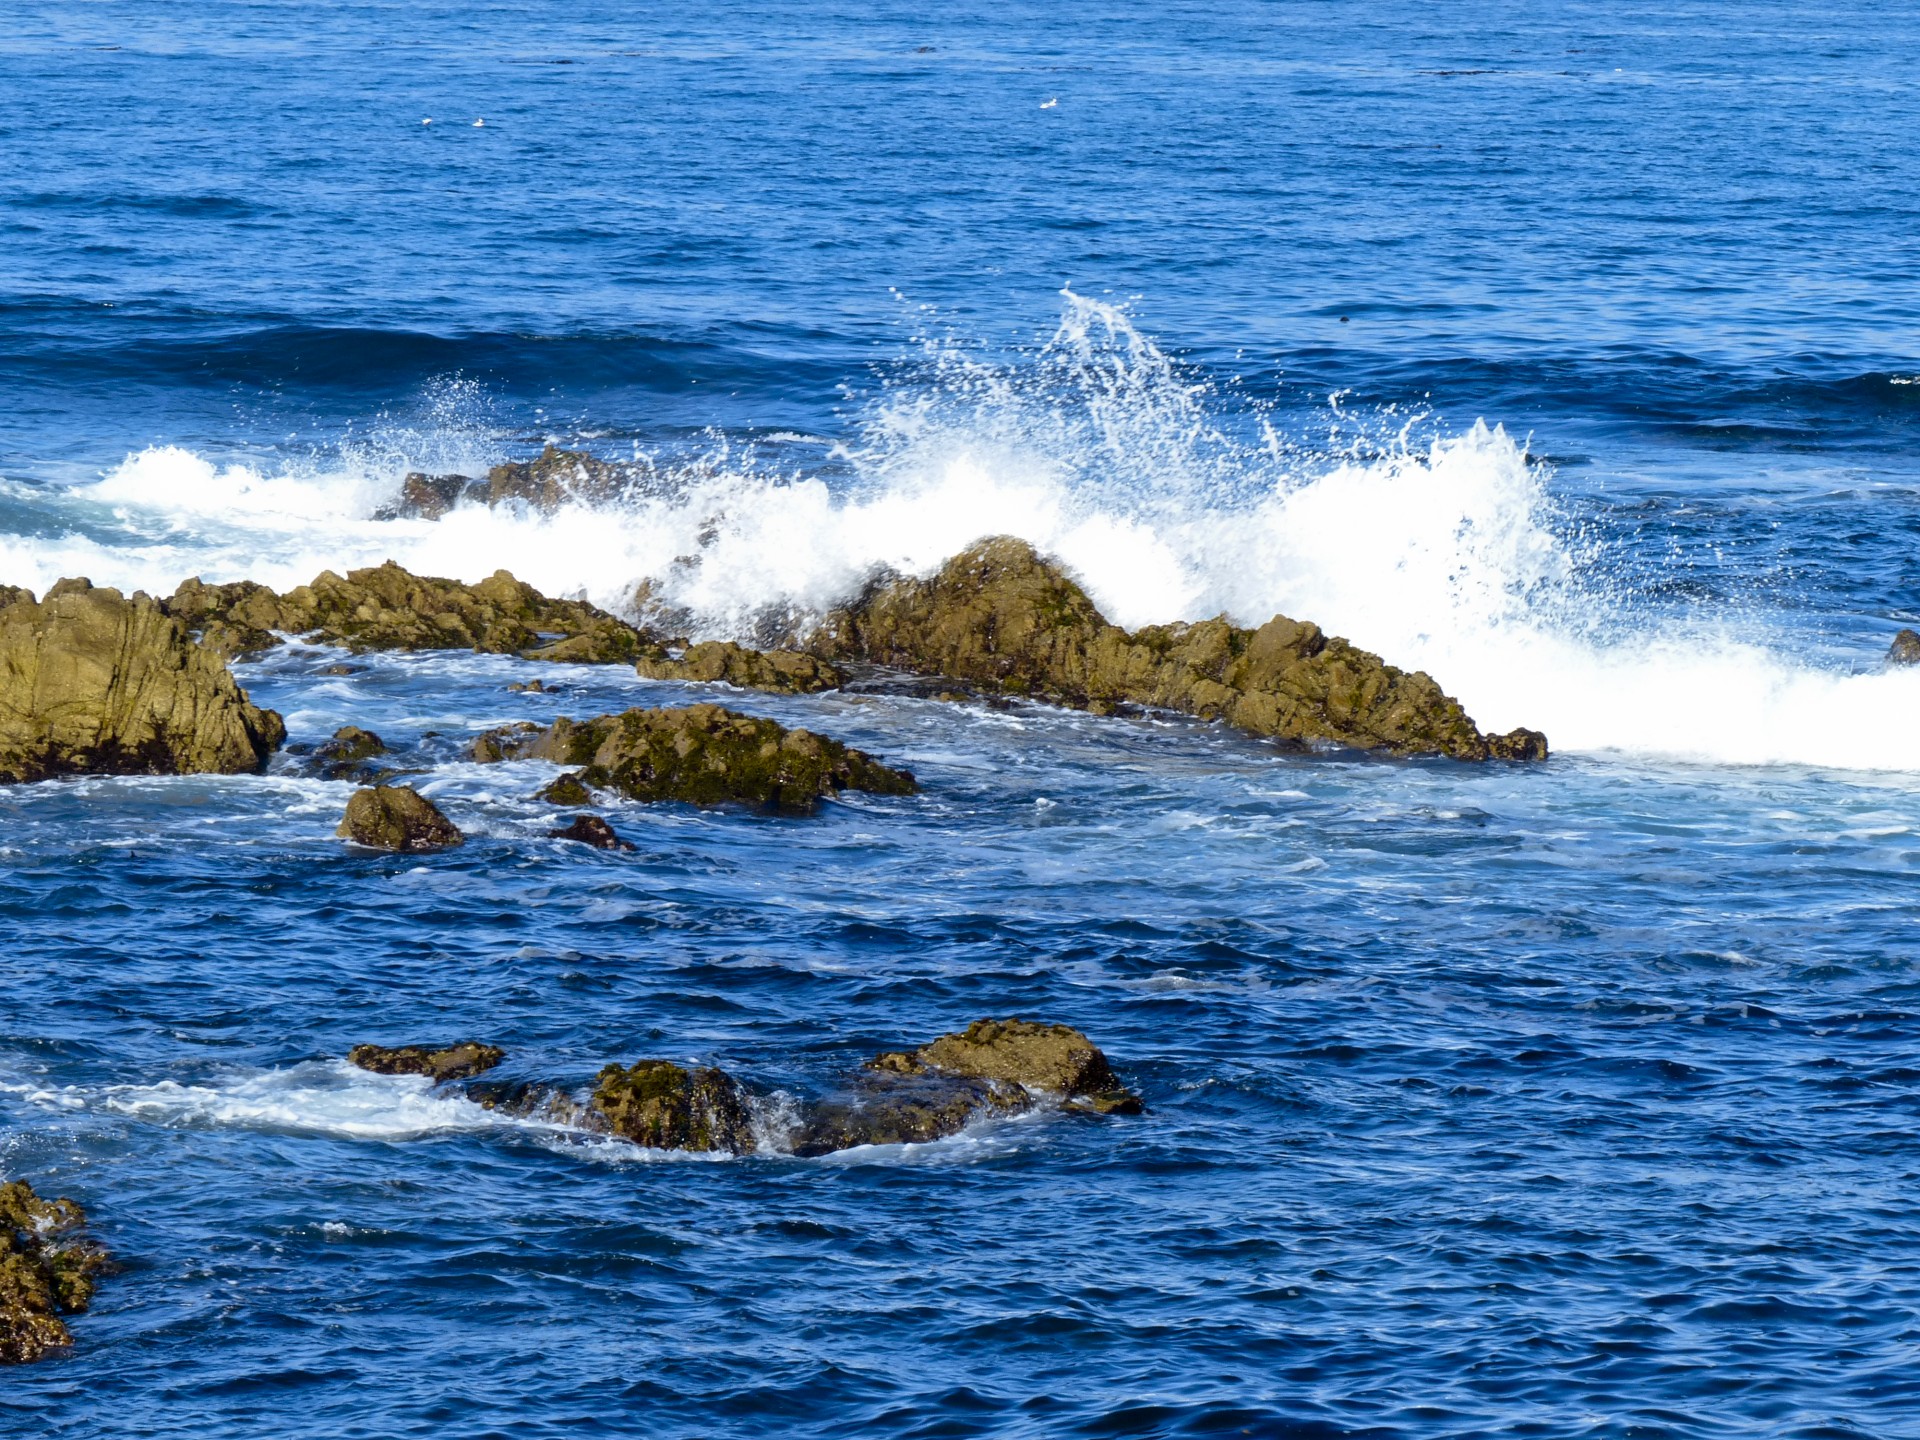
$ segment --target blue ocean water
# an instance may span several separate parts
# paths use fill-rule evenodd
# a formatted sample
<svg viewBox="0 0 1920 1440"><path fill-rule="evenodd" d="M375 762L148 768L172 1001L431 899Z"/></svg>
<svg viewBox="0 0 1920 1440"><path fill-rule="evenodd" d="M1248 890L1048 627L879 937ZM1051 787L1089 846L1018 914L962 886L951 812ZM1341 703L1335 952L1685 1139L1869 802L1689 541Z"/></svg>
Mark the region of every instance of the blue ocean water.
<svg viewBox="0 0 1920 1440"><path fill-rule="evenodd" d="M303 742L356 722L392 740L472 841L434 858L350 854L332 835L348 790L279 759L266 777L95 779L0 790L0 1171L82 1200L121 1263L65 1357L0 1374L0 1431L67 1436L1894 1436L1919 1434L1920 672L1881 668L1891 634L1920 620L1919 15L1794 4L1007 3L960 14L889 5L16 3L0 48L0 581L42 587L63 574L166 592L188 575L290 584L379 559L474 580L503 565L545 589L627 609L642 579L710 636L768 635L845 597L878 563L924 571L982 534L1016 532L1065 559L1117 621L1297 614L1439 679L1487 728L1542 727L1556 756L1527 768L1290 754L1213 727L864 695L718 697L861 745L916 770L921 798L850 798L807 820L615 805L630 857L549 841L540 764L466 764L461 737L500 721L716 698L714 690L491 657L283 650L239 670ZM1012 1012L1083 1027L1149 1104L1137 1121L1030 1116L922 1147L715 1160L586 1143L341 1063L350 1045L482 1036L520 1073L573 1080L646 1053L721 1064L768 1093L812 1094L866 1055ZM552 440L651 465L647 493L620 507L375 520L408 469L478 471Z"/></svg>

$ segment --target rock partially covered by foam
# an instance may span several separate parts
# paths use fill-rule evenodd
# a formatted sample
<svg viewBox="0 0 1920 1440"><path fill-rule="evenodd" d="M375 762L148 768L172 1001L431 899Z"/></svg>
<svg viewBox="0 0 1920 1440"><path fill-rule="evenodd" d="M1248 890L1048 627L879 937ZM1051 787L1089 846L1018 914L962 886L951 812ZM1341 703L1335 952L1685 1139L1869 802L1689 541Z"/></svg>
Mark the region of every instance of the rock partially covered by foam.
<svg viewBox="0 0 1920 1440"><path fill-rule="evenodd" d="M280 715L254 706L216 653L193 642L184 625L143 594L128 599L115 589L94 587L84 579L59 581L38 604L25 592L0 611L0 781L29 781L69 774L247 773L259 771L286 736Z"/></svg>
<svg viewBox="0 0 1920 1440"><path fill-rule="evenodd" d="M315 747L305 763L310 773L329 780L376 781L392 773L389 769L371 764L373 760L389 753L387 745L377 734L349 724L338 729L331 738Z"/></svg>
<svg viewBox="0 0 1920 1440"><path fill-rule="evenodd" d="M457 846L465 841L461 831L429 800L410 787L380 785L357 791L349 800L344 817L336 833L365 847L403 853L422 852Z"/></svg>
<svg viewBox="0 0 1920 1440"><path fill-rule="evenodd" d="M1887 656L1887 662L1891 665L1903 666L1920 664L1920 633L1910 628L1902 628L1894 637Z"/></svg>
<svg viewBox="0 0 1920 1440"><path fill-rule="evenodd" d="M1158 707L1223 721L1254 734L1296 743L1334 744L1401 755L1441 755L1466 760L1546 758L1546 738L1534 730L1487 736L1425 672L1406 673L1310 624L1279 616L1252 631L1220 619L1126 631L1108 622L1081 588L1024 541L1003 537L980 542L952 559L932 579L886 578L873 582L855 602L831 613L807 648L831 662L862 662L953 678L994 691L1105 713L1124 705Z"/></svg>
<svg viewBox="0 0 1920 1440"><path fill-rule="evenodd" d="M746 1095L738 1083L725 1072L713 1067L686 1068L668 1060L646 1059L627 1066L608 1065L598 1074L587 1108L607 1132L649 1148L707 1152L750 1153L755 1147Z"/></svg>
<svg viewBox="0 0 1920 1440"><path fill-rule="evenodd" d="M585 844L591 847L611 851L633 852L636 848L632 843L621 838L604 818L594 815L575 815L567 826L549 831L547 837Z"/></svg>
<svg viewBox="0 0 1920 1440"><path fill-rule="evenodd" d="M1054 1095L1103 1113L1138 1113L1140 1100L1120 1084L1103 1053L1081 1032L1069 1026L1010 1019L974 1021L965 1031L945 1035L914 1052L883 1055L870 1065L903 1073L934 1071L969 1078L1010 1083L1029 1091Z"/></svg>
<svg viewBox="0 0 1920 1440"><path fill-rule="evenodd" d="M638 709L577 722L563 717L545 729L528 732L512 726L480 737L473 748L476 758L542 759L580 768L574 778L586 787L615 790L631 799L711 805L738 803L791 813L809 813L820 800L850 789L888 795L916 794L918 788L910 772L893 769L861 751L803 729L790 730L769 719L744 715L713 704L680 708Z"/></svg>
<svg viewBox="0 0 1920 1440"><path fill-rule="evenodd" d="M501 1048L469 1039L443 1047L407 1046L390 1048L369 1044L356 1045L348 1054L349 1062L362 1069L382 1075L421 1075L437 1083L468 1079L491 1070L504 1060L506 1052Z"/></svg>
<svg viewBox="0 0 1920 1440"><path fill-rule="evenodd" d="M920 1070L904 1073L881 1069L862 1072L839 1090L805 1107L801 1124L790 1140L793 1155L810 1158L858 1146L925 1143L952 1136L979 1119L1017 1115L1033 1108L1033 1096L1017 1085Z"/></svg>
<svg viewBox="0 0 1920 1440"><path fill-rule="evenodd" d="M87 1220L82 1209L70 1199L45 1200L38 1196L27 1181L0 1184L0 1364L34 1361L73 1342L64 1317L84 1312L92 1300L96 1275L107 1266L106 1251L81 1233Z"/></svg>
<svg viewBox="0 0 1920 1440"><path fill-rule="evenodd" d="M788 694L814 693L841 687L848 677L842 669L816 656L797 650L756 651L729 641L708 641L688 646L678 653L661 644L650 644L636 663L636 672L644 678L707 683L724 683L741 688Z"/></svg>
<svg viewBox="0 0 1920 1440"><path fill-rule="evenodd" d="M585 452L563 450L549 443L539 456L529 461L507 462L493 466L484 480L457 474L432 475L422 472L407 473L393 502L376 512L376 519L417 518L438 520L460 504L496 506L504 502L520 502L547 514L572 501L597 502L612 498L626 488L628 469Z"/></svg>
<svg viewBox="0 0 1920 1440"><path fill-rule="evenodd" d="M210 586L197 578L184 582L164 604L170 613L201 631L203 642L227 653L257 651L279 643L277 631L360 651L458 649L582 663L634 662L643 645L635 629L587 602L550 599L502 569L474 586L443 578L417 576L390 561L382 565L350 571L344 578L330 570L281 596L252 581Z"/></svg>

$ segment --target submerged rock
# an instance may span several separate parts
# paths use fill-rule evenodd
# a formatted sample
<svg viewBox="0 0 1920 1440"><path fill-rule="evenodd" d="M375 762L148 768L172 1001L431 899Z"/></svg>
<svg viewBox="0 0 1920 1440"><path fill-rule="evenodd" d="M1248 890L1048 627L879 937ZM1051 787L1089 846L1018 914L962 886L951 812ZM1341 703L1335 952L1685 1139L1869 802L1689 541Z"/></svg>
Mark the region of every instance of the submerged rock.
<svg viewBox="0 0 1920 1440"><path fill-rule="evenodd" d="M484 735L475 745L475 758L535 758L581 768L576 778L587 787L616 790L631 799L711 805L741 803L795 813L811 812L818 800L851 789L894 795L918 793L911 773L889 768L865 753L803 729L789 730L772 720L739 714L711 704L674 709L636 709L579 722L564 718L533 734L510 727Z"/></svg>
<svg viewBox="0 0 1920 1440"><path fill-rule="evenodd" d="M25 1180L0 1184L0 1364L33 1361L73 1342L64 1317L84 1312L91 1302L95 1276L108 1265L105 1249L82 1236L86 1215L71 1199L43 1200Z"/></svg>
<svg viewBox="0 0 1920 1440"><path fill-rule="evenodd" d="M806 1106L800 1126L790 1141L793 1155L814 1157L862 1145L924 1143L954 1135L974 1121L987 1116L1009 1116L1033 1109L1034 1099L1020 1086L926 1071L907 1073L880 1071L859 1075L842 1091Z"/></svg>
<svg viewBox="0 0 1920 1440"><path fill-rule="evenodd" d="M599 849L632 852L637 848L631 843L619 837L606 820L596 815L578 815L566 827L548 831L548 837L582 843Z"/></svg>
<svg viewBox="0 0 1920 1440"><path fill-rule="evenodd" d="M319 777L332 780L376 780L383 772L382 768L368 765L367 761L389 753L387 745L378 735L355 726L343 726L329 740L315 747L308 761L308 769Z"/></svg>
<svg viewBox="0 0 1920 1440"><path fill-rule="evenodd" d="M465 838L432 802L410 787L380 785L357 791L349 800L345 815L336 833L361 845L382 850L411 853L458 846Z"/></svg>
<svg viewBox="0 0 1920 1440"><path fill-rule="evenodd" d="M503 570L472 586L448 579L416 576L391 562L350 572L344 577L328 571L281 596L252 581L210 586L196 578L183 583L165 603L168 612L201 631L203 642L228 654L279 644L278 633L293 634L359 651L459 649L582 663L634 662L643 640L632 627L587 602L550 599Z"/></svg>
<svg viewBox="0 0 1920 1440"><path fill-rule="evenodd" d="M831 662L862 662L957 679L995 691L1103 713L1128 705L1164 708L1222 721L1255 734L1298 743L1329 743L1406 755L1443 755L1465 760L1546 758L1546 737L1527 729L1489 737L1423 672L1406 673L1310 624L1279 616L1252 631L1220 619L1126 631L1106 621L1082 589L1024 541L1002 537L980 542L954 558L931 580L892 578L872 584L855 602L830 614L807 648Z"/></svg>
<svg viewBox="0 0 1920 1440"><path fill-rule="evenodd" d="M468 1079L493 1069L505 1059L505 1051L498 1047L470 1040L443 1047L408 1046L391 1048L368 1044L357 1045L347 1054L349 1062L362 1069L385 1075L424 1075L436 1083Z"/></svg>
<svg viewBox="0 0 1920 1440"><path fill-rule="evenodd" d="M1894 637L1887 656L1887 663L1894 665L1911 665L1920 664L1920 634L1910 628L1902 628Z"/></svg>
<svg viewBox="0 0 1920 1440"><path fill-rule="evenodd" d="M0 781L19 782L80 773L141 774L240 773L259 771L286 736L280 715L254 706L216 653L193 642L183 624L142 593L130 598L82 580L62 580L37 604L29 594L0 610Z"/></svg>
<svg viewBox="0 0 1920 1440"><path fill-rule="evenodd" d="M755 1147L746 1097L737 1082L723 1071L710 1067L688 1069L667 1060L642 1060L626 1067L608 1065L598 1075L587 1106L611 1134L651 1148L707 1152L750 1153Z"/></svg>
<svg viewBox="0 0 1920 1440"><path fill-rule="evenodd" d="M710 641L688 646L677 656L665 645L650 645L636 663L636 672L644 678L708 683L719 682L742 688L789 694L813 693L840 687L847 681L843 669L804 651L786 650L755 651L730 641Z"/></svg>

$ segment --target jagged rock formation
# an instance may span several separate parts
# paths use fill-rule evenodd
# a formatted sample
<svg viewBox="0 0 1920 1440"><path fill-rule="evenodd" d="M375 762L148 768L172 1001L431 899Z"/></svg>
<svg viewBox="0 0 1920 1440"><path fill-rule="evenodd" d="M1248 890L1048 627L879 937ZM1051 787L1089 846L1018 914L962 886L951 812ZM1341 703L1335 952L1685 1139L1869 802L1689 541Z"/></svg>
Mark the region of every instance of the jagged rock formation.
<svg viewBox="0 0 1920 1440"><path fill-rule="evenodd" d="M258 652L279 643L278 631L360 651L459 649L583 663L633 662L642 650L642 638L631 626L583 601L551 600L502 569L471 587L453 580L416 576L390 561L341 576L329 571L281 596L250 580L210 586L196 578L184 582L165 603L168 612L201 631L202 643L228 654Z"/></svg>
<svg viewBox="0 0 1920 1440"><path fill-rule="evenodd" d="M643 678L697 682L721 682L742 688L789 694L813 693L838 688L847 681L845 671L807 652L791 650L756 651L729 641L708 641L688 646L676 656L666 645L651 644L636 663L636 670Z"/></svg>
<svg viewBox="0 0 1920 1440"><path fill-rule="evenodd" d="M636 848L632 843L621 838L604 818L593 815L577 815L567 826L549 831L548 838L561 839L585 844L594 848L613 851L633 852Z"/></svg>
<svg viewBox="0 0 1920 1440"><path fill-rule="evenodd" d="M219 655L194 643L183 625L142 593L130 598L79 578L59 581L38 604L23 590L0 613L0 781L19 782L80 773L149 774L255 772L286 737L280 715L255 707L233 679Z"/></svg>
<svg viewBox="0 0 1920 1440"><path fill-rule="evenodd" d="M1887 663L1894 665L1911 665L1920 664L1920 634L1910 628L1903 628L1897 633L1892 642L1887 657Z"/></svg>
<svg viewBox="0 0 1920 1440"><path fill-rule="evenodd" d="M43 1200L25 1180L0 1185L0 1364L32 1361L73 1342L64 1317L86 1311L92 1298L95 1276L108 1265L105 1250L81 1234L87 1217L71 1199Z"/></svg>
<svg viewBox="0 0 1920 1440"><path fill-rule="evenodd" d="M407 1046L391 1048L368 1044L357 1045L347 1054L349 1062L362 1069L385 1075L424 1075L436 1083L468 1079L491 1070L504 1060L506 1052L502 1048L469 1040L442 1047Z"/></svg>
<svg viewBox="0 0 1920 1440"><path fill-rule="evenodd" d="M848 788L893 796L917 793L912 774L887 767L865 753L803 729L788 730L772 720L739 714L713 704L675 709L636 709L579 722L564 717L542 731L514 725L479 737L474 746L475 759L542 759L581 768L573 778L586 787L616 790L631 799L712 805L740 803L794 813L808 813L820 801Z"/></svg>
<svg viewBox="0 0 1920 1440"><path fill-rule="evenodd" d="M336 833L366 847L397 852L412 853L459 846L465 837L429 800L410 787L380 785L357 791L349 800L344 817Z"/></svg>
<svg viewBox="0 0 1920 1440"><path fill-rule="evenodd" d="M1279 616L1253 631L1215 620L1126 631L1106 621L1083 590L1024 541L1002 537L978 543L951 560L931 580L889 578L874 582L854 603L833 612L809 643L808 650L832 662L863 662L958 679L986 689L1103 713L1129 704L1177 710L1289 742L1338 744L1405 755L1443 755L1465 760L1545 758L1545 737L1531 730L1487 737L1425 672L1406 673L1312 625Z"/></svg>

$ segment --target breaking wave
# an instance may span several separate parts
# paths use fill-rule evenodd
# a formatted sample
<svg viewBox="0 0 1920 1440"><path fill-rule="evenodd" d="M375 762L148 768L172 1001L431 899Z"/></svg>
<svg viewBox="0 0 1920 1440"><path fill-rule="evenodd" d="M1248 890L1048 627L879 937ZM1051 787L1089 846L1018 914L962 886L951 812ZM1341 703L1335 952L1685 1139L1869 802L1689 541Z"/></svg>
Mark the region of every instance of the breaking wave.
<svg viewBox="0 0 1920 1440"><path fill-rule="evenodd" d="M431 435L391 437L270 473L165 445L132 456L105 476L57 497L58 534L0 537L0 579L42 587L63 574L164 591L189 574L290 586L319 572L393 559L417 571L475 580L503 565L542 589L629 612L640 580L707 634L750 638L842 600L879 566L920 574L985 534L1017 534L1069 564L1110 618L1128 626L1221 614L1255 625L1278 611L1314 620L1405 667L1430 670L1486 728L1541 727L1560 751L1891 770L1920 770L1920 672L1865 672L1847 657L1810 655L1751 606L1681 612L1640 605L1604 582L1609 538L1570 523L1551 490L1553 476L1498 424L1436 434L1424 416L1332 414L1330 438L1307 448L1280 435L1258 409L1183 370L1109 304L1069 294L1054 337L1010 363L945 337L930 337L867 398L849 435L650 457L647 484L612 507L568 506L551 515L464 505L439 521L373 518L408 468L459 465L470 474L504 455L489 429L450 420Z"/></svg>

